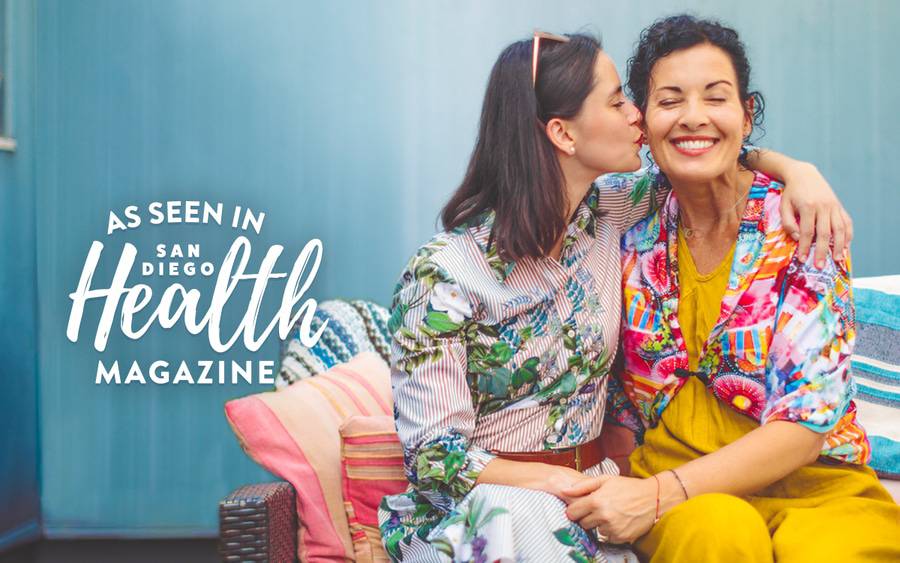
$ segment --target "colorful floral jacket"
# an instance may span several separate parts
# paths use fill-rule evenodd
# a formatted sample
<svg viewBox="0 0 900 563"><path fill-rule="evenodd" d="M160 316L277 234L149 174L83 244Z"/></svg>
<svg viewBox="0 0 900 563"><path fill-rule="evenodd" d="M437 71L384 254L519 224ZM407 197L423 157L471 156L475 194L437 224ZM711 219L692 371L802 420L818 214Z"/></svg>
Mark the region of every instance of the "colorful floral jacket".
<svg viewBox="0 0 900 563"><path fill-rule="evenodd" d="M702 351L697 375L720 400L762 424L775 420L794 421L818 432L827 433L822 455L845 462L866 463L871 451L864 431L857 423L849 361L855 338L854 311L848 269L830 259L822 270L814 268L812 251L805 262L796 255L797 244L782 229L779 207L782 185L757 172L749 194L736 245L733 265L718 319ZM673 191L659 211L629 229L622 241L623 308L622 339L625 363L620 385L644 426L653 427L689 376L687 352L678 323L677 236L678 202ZM622 415L619 422L635 422Z"/></svg>

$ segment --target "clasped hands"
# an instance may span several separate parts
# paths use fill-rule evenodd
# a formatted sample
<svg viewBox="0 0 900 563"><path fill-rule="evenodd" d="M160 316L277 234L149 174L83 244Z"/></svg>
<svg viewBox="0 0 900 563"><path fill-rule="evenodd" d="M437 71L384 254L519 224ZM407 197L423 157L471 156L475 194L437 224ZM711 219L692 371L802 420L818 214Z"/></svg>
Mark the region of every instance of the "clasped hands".
<svg viewBox="0 0 900 563"><path fill-rule="evenodd" d="M547 466L547 480L543 489L564 501L567 505L566 515L571 521L576 522L587 530L596 529L612 543L630 543L645 534L654 524L657 507L657 485L654 479L645 479L608 475L589 477L573 469L557 466Z"/></svg>

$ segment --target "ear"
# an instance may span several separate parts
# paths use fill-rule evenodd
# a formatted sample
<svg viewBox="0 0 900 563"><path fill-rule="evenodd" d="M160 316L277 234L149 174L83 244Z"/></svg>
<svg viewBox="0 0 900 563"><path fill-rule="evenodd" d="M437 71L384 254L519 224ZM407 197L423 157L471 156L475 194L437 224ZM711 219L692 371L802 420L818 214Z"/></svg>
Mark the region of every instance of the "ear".
<svg viewBox="0 0 900 563"><path fill-rule="evenodd" d="M572 154L572 150L575 145L575 141L570 132L570 123L560 118L553 118L548 121L545 128L545 132L548 138L558 151L568 155Z"/></svg>
<svg viewBox="0 0 900 563"><path fill-rule="evenodd" d="M751 96L746 103L744 124L743 127L743 136L745 139L749 137L753 129L753 118L756 101L755 97Z"/></svg>

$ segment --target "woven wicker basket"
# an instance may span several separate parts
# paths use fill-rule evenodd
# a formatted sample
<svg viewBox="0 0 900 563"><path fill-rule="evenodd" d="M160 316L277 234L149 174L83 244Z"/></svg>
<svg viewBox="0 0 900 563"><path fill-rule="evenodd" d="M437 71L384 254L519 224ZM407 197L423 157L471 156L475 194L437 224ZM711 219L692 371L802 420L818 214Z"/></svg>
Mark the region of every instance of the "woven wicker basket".
<svg viewBox="0 0 900 563"><path fill-rule="evenodd" d="M283 563L296 561L297 528L295 502L295 493L291 485L285 482L247 485L239 488L221 501L219 505L220 537L219 551L223 562L258 562Z"/></svg>

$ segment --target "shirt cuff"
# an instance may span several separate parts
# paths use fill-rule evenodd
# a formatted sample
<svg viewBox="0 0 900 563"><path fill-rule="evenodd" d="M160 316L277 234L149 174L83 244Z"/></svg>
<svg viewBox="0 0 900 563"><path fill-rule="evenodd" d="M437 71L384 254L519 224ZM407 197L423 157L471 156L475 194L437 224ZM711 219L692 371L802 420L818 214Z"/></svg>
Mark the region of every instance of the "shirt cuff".
<svg viewBox="0 0 900 563"><path fill-rule="evenodd" d="M468 449L467 456L468 463L467 470L467 474L474 475L473 479L477 479L477 476L482 472L486 465L496 458L498 456L485 449L477 446L473 446Z"/></svg>

